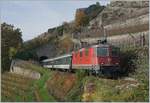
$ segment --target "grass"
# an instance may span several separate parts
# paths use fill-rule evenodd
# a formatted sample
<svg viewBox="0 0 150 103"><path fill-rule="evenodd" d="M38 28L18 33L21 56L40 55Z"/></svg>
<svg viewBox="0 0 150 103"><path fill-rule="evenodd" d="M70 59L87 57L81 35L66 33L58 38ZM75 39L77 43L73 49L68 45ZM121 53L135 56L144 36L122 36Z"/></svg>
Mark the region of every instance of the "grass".
<svg viewBox="0 0 150 103"><path fill-rule="evenodd" d="M124 59L125 64L128 64L127 68L132 70L127 71L129 72L128 73L127 77L133 78L140 84L137 86L131 86L132 83L128 81L126 81L121 78L117 80L106 79L102 78L94 77L92 76L84 77L84 86L85 86L92 81L95 85L95 89L93 94L92 92L88 98L88 99L90 98L89 102L90 101L97 102L148 102L149 97L148 92L149 94L149 88L148 67L149 67L148 62L148 49L142 48L132 48L124 50L124 53L126 53L125 58L129 58L125 60ZM83 95L86 95L86 92L84 91ZM133 70L130 73L129 71ZM83 99L82 99L83 101L85 100Z"/></svg>
<svg viewBox="0 0 150 103"><path fill-rule="evenodd" d="M53 102L56 102L55 98L49 94L47 89L45 88L41 88L39 91L41 97L43 101L41 102L51 102L49 101Z"/></svg>
<svg viewBox="0 0 150 103"><path fill-rule="evenodd" d="M28 78L22 77L21 75L17 75L12 73L13 74L9 73L4 73L2 76L2 82L3 80L2 85L2 93L3 95L2 96L2 102L3 100L6 101L28 101L27 96L28 92L30 92L30 88L27 87L31 87L31 81L33 81ZM26 81L27 78L29 82ZM4 97L7 96L7 99ZM5 94L4 95L3 93L7 93Z"/></svg>
<svg viewBox="0 0 150 103"><path fill-rule="evenodd" d="M16 100L17 102L21 102L22 101L22 97L21 97L17 95L16 96Z"/></svg>
<svg viewBox="0 0 150 103"><path fill-rule="evenodd" d="M139 80L140 86L136 89L134 91L134 95L133 99L135 100L142 101L148 101L149 99L148 94L149 96L149 91L148 93L149 89L149 67L148 63L149 61L148 56L149 58L148 48L140 48L140 51L138 53L138 59L136 60L134 60L135 66L136 64L136 69L134 75L130 74L131 77L136 78L137 78L138 82Z"/></svg>
<svg viewBox="0 0 150 103"><path fill-rule="evenodd" d="M45 70L42 77L41 76L40 80L38 80L35 84L35 88L37 88L39 92L39 94L43 102L48 102L49 101L54 102L55 100L48 92L47 88L45 86L46 81L47 81L50 76L50 75L49 71Z"/></svg>
<svg viewBox="0 0 150 103"><path fill-rule="evenodd" d="M76 102L80 102L81 100L82 94L83 90L82 92L83 88L83 84L82 81L77 81L75 84L75 85L69 92L66 96L65 99L65 101L74 102L72 101Z"/></svg>
<svg viewBox="0 0 150 103"><path fill-rule="evenodd" d="M132 89L130 89L122 88L121 90L117 88L116 87L120 85L121 85L120 81L116 80L107 80L94 77L87 77L85 79L86 82L85 83L86 86L88 82L91 81L91 78L95 85L95 88L94 93L91 94L90 99L89 101L96 102L120 102L129 101L131 96L132 96L133 92Z"/></svg>
<svg viewBox="0 0 150 103"><path fill-rule="evenodd" d="M34 89L33 87L34 90L37 89L43 103L44 102L48 102L49 101L53 102L56 100L52 97L54 96L51 96L48 92L48 91L45 86L46 81L51 77L51 73L48 69L42 68L42 67L30 64L31 65L27 65L29 66L34 70L35 70L41 73L42 75L40 79L36 81L35 81L33 85L34 85Z"/></svg>
<svg viewBox="0 0 150 103"><path fill-rule="evenodd" d="M65 100L71 102L75 101L76 102L80 102L82 98L83 90L83 81L86 71L82 70L78 70L75 75L76 75L77 79L75 83L73 88L71 89L67 95L66 94Z"/></svg>

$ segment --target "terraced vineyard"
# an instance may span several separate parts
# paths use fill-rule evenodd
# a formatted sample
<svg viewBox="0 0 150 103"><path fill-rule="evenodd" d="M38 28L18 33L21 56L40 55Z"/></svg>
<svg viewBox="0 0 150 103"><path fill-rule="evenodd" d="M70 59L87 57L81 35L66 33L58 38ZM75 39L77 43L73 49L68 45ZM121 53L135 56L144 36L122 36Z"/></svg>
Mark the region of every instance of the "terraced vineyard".
<svg viewBox="0 0 150 103"><path fill-rule="evenodd" d="M34 100L34 96L32 95L34 95L32 91L32 87L33 83L34 80L30 78L24 77L21 75L7 72L3 74L2 73L1 82L1 89L2 97L2 101L30 101Z"/></svg>
<svg viewBox="0 0 150 103"><path fill-rule="evenodd" d="M17 65L17 67L28 70L32 70L32 71L40 73L40 75L41 75L39 79L34 79L30 76L26 75L23 74L27 72L25 72L18 74L18 72L6 72L1 75L1 101L4 102L34 102L51 101L55 101L55 100L48 92L47 88L45 86L46 82L51 76L50 77L51 73L52 72L47 69L43 68L38 65L33 64L29 62L20 60L16 60L18 61L15 61ZM16 68L14 65L14 69Z"/></svg>

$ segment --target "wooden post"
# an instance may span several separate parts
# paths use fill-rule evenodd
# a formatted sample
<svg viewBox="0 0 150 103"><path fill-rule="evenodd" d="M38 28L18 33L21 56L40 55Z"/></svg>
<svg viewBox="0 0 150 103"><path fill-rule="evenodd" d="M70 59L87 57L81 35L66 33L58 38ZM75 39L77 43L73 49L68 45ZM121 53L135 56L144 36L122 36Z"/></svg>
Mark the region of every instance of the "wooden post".
<svg viewBox="0 0 150 103"><path fill-rule="evenodd" d="M142 43L143 45L141 46L145 46L145 37L143 32L142 39Z"/></svg>

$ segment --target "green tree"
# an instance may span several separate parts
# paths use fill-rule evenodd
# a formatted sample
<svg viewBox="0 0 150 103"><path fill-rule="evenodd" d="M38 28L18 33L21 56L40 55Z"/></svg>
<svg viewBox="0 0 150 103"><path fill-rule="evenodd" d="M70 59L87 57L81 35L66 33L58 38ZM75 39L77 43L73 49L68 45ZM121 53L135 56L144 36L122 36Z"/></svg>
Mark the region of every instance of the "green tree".
<svg viewBox="0 0 150 103"><path fill-rule="evenodd" d="M19 28L15 29L13 25L8 24L4 23L2 23L1 26L1 50L2 66L2 72L8 70L9 70L10 65L11 61L11 59L15 56L17 51L21 48L22 44L22 34Z"/></svg>
<svg viewBox="0 0 150 103"><path fill-rule="evenodd" d="M9 50L9 59L12 60L15 56L17 52L17 49L13 47L10 47Z"/></svg>

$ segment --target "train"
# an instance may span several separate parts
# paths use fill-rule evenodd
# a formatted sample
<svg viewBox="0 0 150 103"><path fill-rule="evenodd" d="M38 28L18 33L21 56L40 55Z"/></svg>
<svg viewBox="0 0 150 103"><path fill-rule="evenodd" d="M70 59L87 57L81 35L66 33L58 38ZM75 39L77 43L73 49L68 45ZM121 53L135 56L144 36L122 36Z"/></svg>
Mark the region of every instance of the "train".
<svg viewBox="0 0 150 103"><path fill-rule="evenodd" d="M120 50L119 48L109 44L99 44L97 45L92 45L92 46L79 49L80 50L73 51L70 53L60 56L54 58L46 59L42 61L42 66L46 68L60 69L65 70L79 70L83 69L96 74L103 74L101 73L108 74L113 74L119 71L120 71Z"/></svg>

